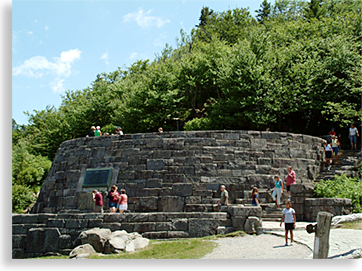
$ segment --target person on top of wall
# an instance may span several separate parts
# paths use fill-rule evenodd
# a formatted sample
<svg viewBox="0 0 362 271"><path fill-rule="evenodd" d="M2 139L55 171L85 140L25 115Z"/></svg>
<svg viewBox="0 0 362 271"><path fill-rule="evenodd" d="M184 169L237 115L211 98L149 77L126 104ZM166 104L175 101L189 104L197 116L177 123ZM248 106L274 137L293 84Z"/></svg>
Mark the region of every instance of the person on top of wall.
<svg viewBox="0 0 362 271"><path fill-rule="evenodd" d="M94 137L94 133L96 129L95 126L91 126L91 130L90 130L88 135L86 136L89 137Z"/></svg>
<svg viewBox="0 0 362 271"><path fill-rule="evenodd" d="M228 203L228 192L225 188L225 185L221 185L220 189L221 191L221 197L218 203L219 207L219 212L221 208L221 206L226 206Z"/></svg>
<svg viewBox="0 0 362 271"><path fill-rule="evenodd" d="M259 206L260 208L258 197L258 188L256 187L254 187L252 191L251 196L252 202L251 200L252 206L258 207Z"/></svg>
<svg viewBox="0 0 362 271"><path fill-rule="evenodd" d="M95 131L94 132L94 136L97 137L102 136L101 129L100 131L100 126L97 126Z"/></svg>

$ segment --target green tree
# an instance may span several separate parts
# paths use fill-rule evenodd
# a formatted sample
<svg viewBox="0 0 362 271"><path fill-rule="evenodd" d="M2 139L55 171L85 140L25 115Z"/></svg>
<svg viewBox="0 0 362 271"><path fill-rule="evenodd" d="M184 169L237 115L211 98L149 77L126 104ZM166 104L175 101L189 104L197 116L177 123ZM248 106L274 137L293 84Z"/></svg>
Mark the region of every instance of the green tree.
<svg viewBox="0 0 362 271"><path fill-rule="evenodd" d="M265 0L261 3L260 8L260 9L254 11L258 14L257 15L256 17L258 22L262 23L270 17L271 11L271 3L270 3L266 0Z"/></svg>

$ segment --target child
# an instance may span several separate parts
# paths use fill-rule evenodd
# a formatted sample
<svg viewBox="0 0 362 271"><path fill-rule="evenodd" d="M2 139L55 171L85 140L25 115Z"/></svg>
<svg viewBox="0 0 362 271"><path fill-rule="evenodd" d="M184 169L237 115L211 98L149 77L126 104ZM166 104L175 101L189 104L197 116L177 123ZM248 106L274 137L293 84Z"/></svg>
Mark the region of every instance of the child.
<svg viewBox="0 0 362 271"><path fill-rule="evenodd" d="M258 188L256 187L254 187L251 194L252 202L252 206L261 206L259 205L258 196Z"/></svg>
<svg viewBox="0 0 362 271"><path fill-rule="evenodd" d="M282 211L283 216L281 221L280 223L280 227L284 221L285 227L285 246L288 246L288 231L290 231L291 241L290 245L292 246L293 244L293 229L295 228L296 218L295 211L292 207L291 209L291 202L288 200L287 199L285 206L286 204L286 208Z"/></svg>
<svg viewBox="0 0 362 271"><path fill-rule="evenodd" d="M324 149L325 154L325 158L328 166L328 170L330 170L331 166L331 162L333 150L331 146L331 143L327 143L325 147L325 151Z"/></svg>

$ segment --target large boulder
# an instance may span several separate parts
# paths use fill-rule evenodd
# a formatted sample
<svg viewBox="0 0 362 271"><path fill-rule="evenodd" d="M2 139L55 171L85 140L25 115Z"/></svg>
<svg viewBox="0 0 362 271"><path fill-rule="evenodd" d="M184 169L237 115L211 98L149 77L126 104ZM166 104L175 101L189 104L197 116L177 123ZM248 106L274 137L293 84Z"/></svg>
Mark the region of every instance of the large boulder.
<svg viewBox="0 0 362 271"><path fill-rule="evenodd" d="M92 246L93 245L87 244L82 245L78 246L71 251L69 255L70 258L81 257L83 257L80 255L87 255L87 257L92 254L96 254L96 252Z"/></svg>
<svg viewBox="0 0 362 271"><path fill-rule="evenodd" d="M104 250L106 242L108 241L112 233L110 229L106 229L94 228L80 233L79 238L81 239L81 243L84 244L88 244L92 245L94 249L98 252L102 253Z"/></svg>
<svg viewBox="0 0 362 271"><path fill-rule="evenodd" d="M262 222L260 218L253 216L251 216L246 219L244 227L244 231L249 234L255 234L255 233L259 234L260 232L258 229L262 227Z"/></svg>

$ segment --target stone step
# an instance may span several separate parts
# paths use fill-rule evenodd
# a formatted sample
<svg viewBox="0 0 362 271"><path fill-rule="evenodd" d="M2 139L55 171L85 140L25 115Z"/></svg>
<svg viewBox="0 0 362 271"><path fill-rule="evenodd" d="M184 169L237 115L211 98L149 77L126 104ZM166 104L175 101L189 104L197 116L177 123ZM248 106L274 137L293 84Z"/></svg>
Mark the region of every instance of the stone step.
<svg viewBox="0 0 362 271"><path fill-rule="evenodd" d="M209 204L186 204L185 207L185 211L188 212L209 212L218 211L218 207L217 205Z"/></svg>

